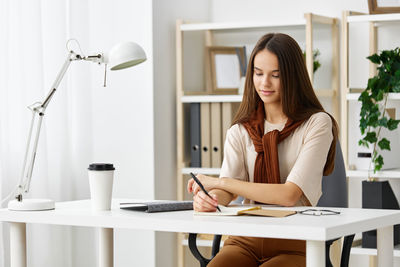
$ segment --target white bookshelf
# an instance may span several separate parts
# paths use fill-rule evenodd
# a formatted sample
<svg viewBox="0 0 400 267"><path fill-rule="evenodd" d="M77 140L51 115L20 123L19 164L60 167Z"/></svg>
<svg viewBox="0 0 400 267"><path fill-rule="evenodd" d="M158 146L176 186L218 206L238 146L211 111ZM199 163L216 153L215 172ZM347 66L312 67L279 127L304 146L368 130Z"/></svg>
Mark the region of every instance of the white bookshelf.
<svg viewBox="0 0 400 267"><path fill-rule="evenodd" d="M350 78L349 71L349 57L350 53L349 48L349 39L351 35L349 24L358 23L364 23L365 27L369 27L369 50L369 54L377 53L378 49L378 27L394 22L400 22L400 14L379 14L375 15L355 14L355 12L348 11L344 11L342 19L342 51L341 55L342 59L341 74L341 134L341 141L343 153L346 163L348 163L348 117L348 105L357 101L361 94L354 92L354 88L350 88L349 82ZM372 170L371 173L373 177L385 179L396 179L400 178L400 169L389 169L380 171L374 174ZM351 253L353 255L377 256L377 250L375 249L363 248L359 245L351 248ZM349 179L354 178L368 178L368 171L364 170L346 170L346 174ZM389 93L388 100L400 100L400 93ZM376 66L370 62L369 71L369 76L371 77L375 75ZM394 252L394 257L400 257L400 245L396 245Z"/></svg>

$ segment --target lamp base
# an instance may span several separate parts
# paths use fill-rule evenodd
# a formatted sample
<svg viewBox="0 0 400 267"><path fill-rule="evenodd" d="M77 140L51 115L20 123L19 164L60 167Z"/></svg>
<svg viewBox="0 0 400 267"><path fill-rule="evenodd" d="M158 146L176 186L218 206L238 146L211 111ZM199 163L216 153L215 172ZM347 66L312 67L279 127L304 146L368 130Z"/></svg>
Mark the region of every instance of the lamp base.
<svg viewBox="0 0 400 267"><path fill-rule="evenodd" d="M18 211L34 211L51 210L55 209L55 204L54 200L48 199L23 199L22 201L14 200L10 201L8 204L8 208L9 210Z"/></svg>

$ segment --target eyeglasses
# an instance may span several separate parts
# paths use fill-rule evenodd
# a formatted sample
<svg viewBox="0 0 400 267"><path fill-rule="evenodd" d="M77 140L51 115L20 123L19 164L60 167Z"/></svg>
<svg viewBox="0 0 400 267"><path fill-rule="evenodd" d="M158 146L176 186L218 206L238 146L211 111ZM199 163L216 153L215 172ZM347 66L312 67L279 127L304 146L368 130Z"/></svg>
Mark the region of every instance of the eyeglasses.
<svg viewBox="0 0 400 267"><path fill-rule="evenodd" d="M296 213L304 215L318 216L333 215L337 215L341 213L338 211L329 210L325 209L305 209L307 210L299 211Z"/></svg>

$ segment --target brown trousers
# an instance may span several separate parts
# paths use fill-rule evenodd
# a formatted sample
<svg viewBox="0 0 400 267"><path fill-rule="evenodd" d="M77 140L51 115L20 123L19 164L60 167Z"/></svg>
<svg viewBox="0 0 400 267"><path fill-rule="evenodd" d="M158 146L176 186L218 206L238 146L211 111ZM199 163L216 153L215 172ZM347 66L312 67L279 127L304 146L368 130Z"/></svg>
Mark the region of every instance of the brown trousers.
<svg viewBox="0 0 400 267"><path fill-rule="evenodd" d="M211 267L272 267L306 267L306 262L305 253L306 249L306 245L305 241L299 240L274 239L268 238L240 237L236 236L229 236L227 240L224 242L224 246L211 262L206 266Z"/></svg>

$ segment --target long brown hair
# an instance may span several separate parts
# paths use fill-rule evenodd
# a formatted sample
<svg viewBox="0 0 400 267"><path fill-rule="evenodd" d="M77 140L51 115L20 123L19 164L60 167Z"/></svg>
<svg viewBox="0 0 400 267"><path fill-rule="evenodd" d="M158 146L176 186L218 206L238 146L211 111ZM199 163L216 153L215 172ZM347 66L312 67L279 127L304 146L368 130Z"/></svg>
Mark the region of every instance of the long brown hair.
<svg viewBox="0 0 400 267"><path fill-rule="evenodd" d="M251 115L256 109L261 100L255 89L253 80L254 70L254 57L261 51L265 49L277 56L279 65L279 74L282 87L281 90L281 98L283 113L289 118L294 121L306 120L312 115L318 112L326 112L323 108L316 95L310 81L302 51L296 41L288 35L280 33L272 33L262 36L255 46L250 57L246 74L245 88L242 101L238 110L233 120L232 125L245 122L249 120ZM328 155L326 164L324 168L324 175L331 173L334 167L334 163L336 143L338 136L338 125L334 118L328 113L332 120L332 126L333 140Z"/></svg>

